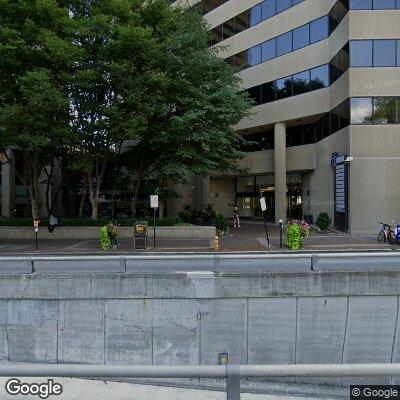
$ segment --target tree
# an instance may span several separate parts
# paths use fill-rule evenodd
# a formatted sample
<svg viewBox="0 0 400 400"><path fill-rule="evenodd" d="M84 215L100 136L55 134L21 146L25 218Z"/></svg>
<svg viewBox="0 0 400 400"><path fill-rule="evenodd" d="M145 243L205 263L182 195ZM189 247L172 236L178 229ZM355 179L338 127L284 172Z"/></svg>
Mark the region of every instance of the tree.
<svg viewBox="0 0 400 400"><path fill-rule="evenodd" d="M123 100L118 105L118 112L125 116L123 120L130 121L142 117L144 129L137 131L137 137L130 147L130 160L136 169L136 186L134 199L137 199L141 182L145 179L167 180L177 183L186 184L190 175L209 175L216 171L238 171L237 160L245 155L240 149L243 144L243 139L234 129L235 124L248 115L251 104L247 94L240 90L241 81L236 71L219 57L216 50L209 49L209 32L204 20L197 12L171 8L165 0L155 0L149 2L141 1L139 25L146 32L150 32L153 50L143 62L139 77L129 71L136 71L137 61L137 52L135 46L135 28L125 27L122 34L112 45L115 62L111 78L115 83L115 91Z"/></svg>
<svg viewBox="0 0 400 400"><path fill-rule="evenodd" d="M72 45L69 14L65 2L55 0L17 1L1 0L0 5L0 57L2 61L0 67L0 124L1 128L0 147L14 146L22 152L24 169L17 169L12 159L7 160L15 169L19 177L26 186L31 200L32 216L38 219L41 200L39 178L45 174L50 181L53 168L47 169L53 162L53 154L65 154L67 148L72 148L73 135L69 125L69 103L68 92L69 72L73 66L76 51Z"/></svg>

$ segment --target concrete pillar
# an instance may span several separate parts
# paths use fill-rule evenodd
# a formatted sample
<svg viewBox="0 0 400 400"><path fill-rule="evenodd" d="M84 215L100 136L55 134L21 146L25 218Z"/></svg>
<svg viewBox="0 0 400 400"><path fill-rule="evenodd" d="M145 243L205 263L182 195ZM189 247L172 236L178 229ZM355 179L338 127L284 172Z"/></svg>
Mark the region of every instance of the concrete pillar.
<svg viewBox="0 0 400 400"><path fill-rule="evenodd" d="M275 221L276 223L281 219L286 222L287 214L287 200L286 191L287 187L286 166L286 123L276 123L274 127L274 133L275 147L274 151L275 167Z"/></svg>
<svg viewBox="0 0 400 400"><path fill-rule="evenodd" d="M1 159L2 185L2 196L1 211L1 215L8 218L12 218L14 216L15 204L15 172L12 165L7 162L7 157L3 152ZM10 149L5 150L9 159L14 159L14 152Z"/></svg>

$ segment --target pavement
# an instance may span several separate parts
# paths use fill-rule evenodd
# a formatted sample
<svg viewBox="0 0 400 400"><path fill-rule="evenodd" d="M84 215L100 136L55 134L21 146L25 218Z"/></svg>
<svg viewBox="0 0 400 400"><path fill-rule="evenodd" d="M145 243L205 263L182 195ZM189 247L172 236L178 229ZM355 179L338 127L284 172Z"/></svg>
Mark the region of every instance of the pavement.
<svg viewBox="0 0 400 400"><path fill-rule="evenodd" d="M111 249L107 252L99 250L99 240L60 240L48 239L39 241L39 251L36 250L34 238L30 240L1 240L0 245L0 255L31 254L114 254L138 253L133 249L133 240L120 240L120 246L118 250ZM266 252L275 251L280 252L280 238L278 226L274 224L267 224L271 247L267 241L265 227L262 221L242 221L242 228L236 228L230 223L231 234L220 239L220 252ZM330 251L387 251L400 250L400 246L395 245L391 246L384 243L378 243L375 235L351 235L340 231L326 234L313 234L309 237L303 239L303 247L301 251L317 251L321 252ZM189 239L158 239L155 249L151 240L148 244L148 251L165 252L184 252L188 251L203 252L210 252L209 240ZM285 236L282 241L285 243Z"/></svg>

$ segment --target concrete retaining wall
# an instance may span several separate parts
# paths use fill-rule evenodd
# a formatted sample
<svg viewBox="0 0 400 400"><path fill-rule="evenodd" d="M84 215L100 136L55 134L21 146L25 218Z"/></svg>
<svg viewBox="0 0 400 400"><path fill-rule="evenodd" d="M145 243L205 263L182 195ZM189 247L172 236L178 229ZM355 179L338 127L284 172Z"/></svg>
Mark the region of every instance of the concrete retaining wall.
<svg viewBox="0 0 400 400"><path fill-rule="evenodd" d="M329 363L400 362L399 304L400 278L399 271L318 272L215 273L205 272L158 274L102 273L92 274L46 274L6 275L0 276L0 360L61 363L160 364L216 364L218 353L228 352L230 361L246 364L283 363ZM343 384L342 379L321 379L312 382ZM369 384L389 379L366 379ZM311 379L300 379L307 383Z"/></svg>
<svg viewBox="0 0 400 400"><path fill-rule="evenodd" d="M208 226L174 226L172 227L157 227L156 234L161 239L207 239L214 240L217 228ZM100 227L64 227L62 226L55 229L55 231L50 236L46 227L39 228L39 239L65 240L72 239L83 239L81 240L99 239L99 233ZM34 229L25 227L0 227L0 240L15 239L23 239L28 240L34 238ZM120 227L120 239L129 239L133 238L133 227ZM149 228L148 238L153 238L153 230Z"/></svg>

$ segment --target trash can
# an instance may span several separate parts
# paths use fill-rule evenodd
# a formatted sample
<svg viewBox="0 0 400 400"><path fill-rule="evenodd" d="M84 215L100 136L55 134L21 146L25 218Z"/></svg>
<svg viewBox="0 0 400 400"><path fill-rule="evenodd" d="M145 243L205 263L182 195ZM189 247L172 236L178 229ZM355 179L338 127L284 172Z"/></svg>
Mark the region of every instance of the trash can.
<svg viewBox="0 0 400 400"><path fill-rule="evenodd" d="M147 248L148 221L136 221L134 225L134 249L137 250L146 250Z"/></svg>

